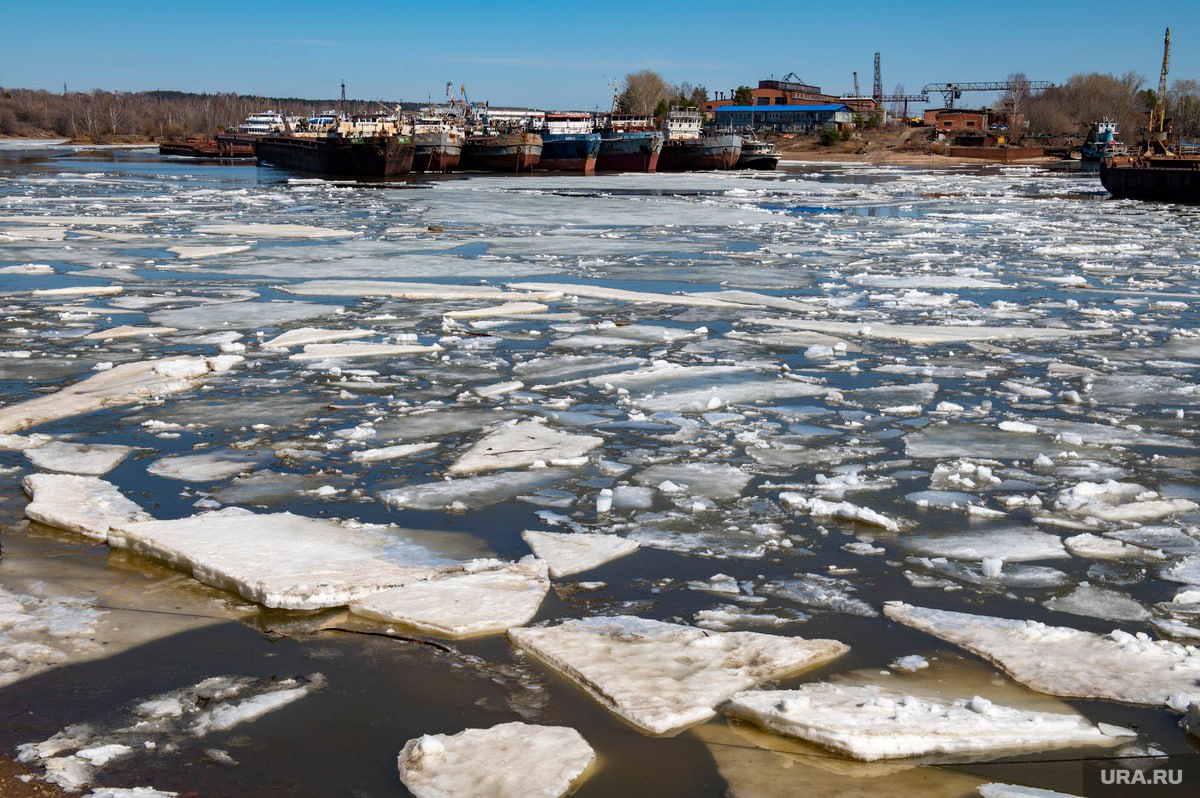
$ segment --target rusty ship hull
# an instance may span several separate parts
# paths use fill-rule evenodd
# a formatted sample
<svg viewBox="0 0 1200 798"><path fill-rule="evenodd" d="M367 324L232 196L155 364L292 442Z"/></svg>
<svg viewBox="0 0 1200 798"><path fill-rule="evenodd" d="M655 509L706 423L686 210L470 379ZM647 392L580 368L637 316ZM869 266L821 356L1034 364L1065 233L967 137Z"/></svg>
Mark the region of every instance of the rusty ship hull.
<svg viewBox="0 0 1200 798"><path fill-rule="evenodd" d="M658 165L658 171L678 171L729 170L735 168L741 153L741 139L739 135L721 135L703 136L698 139L669 139L664 142Z"/></svg>
<svg viewBox="0 0 1200 798"><path fill-rule="evenodd" d="M643 172L656 172L663 145L663 134L653 131L606 131L601 136L601 142L596 165L596 171Z"/></svg>
<svg viewBox="0 0 1200 798"><path fill-rule="evenodd" d="M255 155L259 163L324 176L370 176L381 177L407 174L412 170L415 154L415 148L410 137L390 135L354 137L344 136L307 137L299 136L264 136L254 143Z"/></svg>
<svg viewBox="0 0 1200 798"><path fill-rule="evenodd" d="M463 146L459 168L468 171L482 171L510 173L531 171L539 163L542 150L542 140L539 135L530 133L511 133L507 134L477 135L468 136Z"/></svg>

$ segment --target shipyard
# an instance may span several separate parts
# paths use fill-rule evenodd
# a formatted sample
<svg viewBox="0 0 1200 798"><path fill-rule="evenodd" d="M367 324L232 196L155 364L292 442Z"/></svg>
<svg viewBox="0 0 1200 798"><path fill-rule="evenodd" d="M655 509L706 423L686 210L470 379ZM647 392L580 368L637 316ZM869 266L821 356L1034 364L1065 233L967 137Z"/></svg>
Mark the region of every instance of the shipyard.
<svg viewBox="0 0 1200 798"><path fill-rule="evenodd" d="M1121 16L1072 0L1044 8L760 3L748 8L613 2L602 8L430 4L130 7L65 3L11 8L0 90L0 792L2 798L559 798L834 798L1175 798L1200 790L1200 10L1180 6Z"/></svg>

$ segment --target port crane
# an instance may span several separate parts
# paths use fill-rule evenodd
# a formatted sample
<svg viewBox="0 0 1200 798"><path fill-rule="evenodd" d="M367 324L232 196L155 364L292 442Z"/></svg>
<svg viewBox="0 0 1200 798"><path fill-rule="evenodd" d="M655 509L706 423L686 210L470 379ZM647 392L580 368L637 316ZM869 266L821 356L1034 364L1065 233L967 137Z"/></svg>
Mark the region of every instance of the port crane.
<svg viewBox="0 0 1200 798"><path fill-rule="evenodd" d="M922 94L927 96L930 92L939 92L944 96L945 108L950 109L954 107L954 101L966 91L1010 91L1018 89L1033 90L1041 90L1055 88L1055 83L1044 81L1032 81L1025 80L1019 81L928 83L922 89Z"/></svg>
<svg viewBox="0 0 1200 798"><path fill-rule="evenodd" d="M1169 59L1170 31L1169 27L1165 31L1163 57L1159 83L1154 106L1151 111L1146 139L1149 148L1160 154L1165 154L1167 150L1166 116L1167 108L1167 80Z"/></svg>

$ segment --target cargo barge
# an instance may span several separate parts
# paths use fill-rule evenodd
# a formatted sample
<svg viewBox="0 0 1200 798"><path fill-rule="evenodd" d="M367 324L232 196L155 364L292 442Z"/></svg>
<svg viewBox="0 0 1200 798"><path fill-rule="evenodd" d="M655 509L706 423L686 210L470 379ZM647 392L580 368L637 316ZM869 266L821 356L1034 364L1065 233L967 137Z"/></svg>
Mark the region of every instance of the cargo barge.
<svg viewBox="0 0 1200 798"><path fill-rule="evenodd" d="M412 172L451 172L459 166L466 135L460 120L430 112L414 120L413 131L413 140L415 152Z"/></svg>
<svg viewBox="0 0 1200 798"><path fill-rule="evenodd" d="M652 119L630 115L611 114L597 118L596 124L600 128L601 140L596 166L597 171L655 172L662 151L663 134L654 127Z"/></svg>
<svg viewBox="0 0 1200 798"><path fill-rule="evenodd" d="M1119 156L1106 159L1100 163L1100 180L1106 190L1115 197L1129 199L1152 200L1192 204L1200 204L1200 157L1172 154L1156 155Z"/></svg>
<svg viewBox="0 0 1200 798"><path fill-rule="evenodd" d="M373 176L382 177L408 174L412 169L415 153L412 137L402 131L395 117L355 117L349 120L330 113L310 118L290 135L260 137L254 143L255 157L259 163L324 176Z"/></svg>
<svg viewBox="0 0 1200 798"><path fill-rule="evenodd" d="M532 171L540 160L543 144L539 135L525 131L501 133L480 133L467 136L462 149L460 168L467 171L482 171L511 173Z"/></svg>

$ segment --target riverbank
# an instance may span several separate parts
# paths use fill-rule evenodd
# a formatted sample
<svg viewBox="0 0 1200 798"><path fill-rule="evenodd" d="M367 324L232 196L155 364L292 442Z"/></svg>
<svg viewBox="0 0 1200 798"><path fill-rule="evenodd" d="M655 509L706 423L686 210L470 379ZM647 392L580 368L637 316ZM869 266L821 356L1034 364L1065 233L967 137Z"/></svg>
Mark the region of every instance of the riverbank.
<svg viewBox="0 0 1200 798"><path fill-rule="evenodd" d="M848 141L825 145L814 135L774 138L773 142L787 160L839 163L865 163L877 165L916 166L927 168L941 168L957 166L995 164L1001 161L983 158L952 157L935 153L928 138L929 128L889 128L880 130L860 130ZM1007 162L1013 165L1035 165L1057 163L1062 160L1055 156Z"/></svg>

